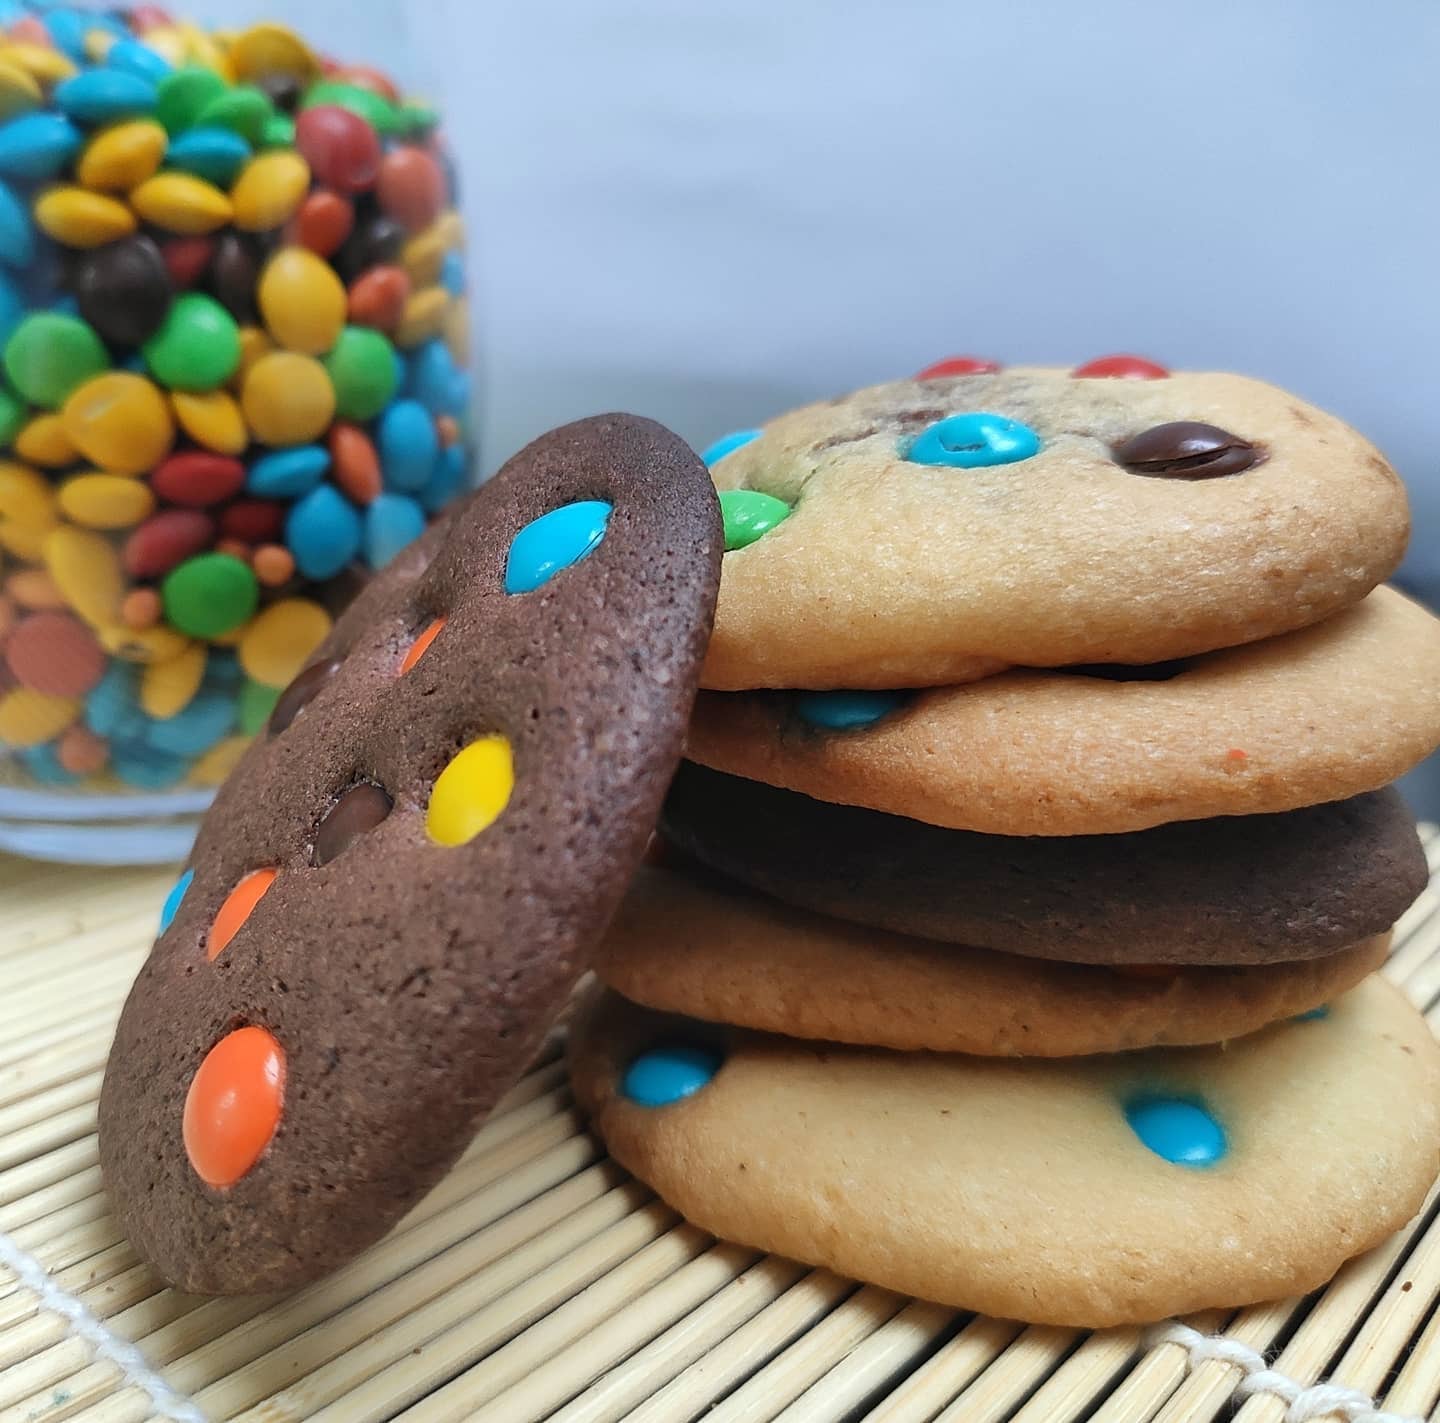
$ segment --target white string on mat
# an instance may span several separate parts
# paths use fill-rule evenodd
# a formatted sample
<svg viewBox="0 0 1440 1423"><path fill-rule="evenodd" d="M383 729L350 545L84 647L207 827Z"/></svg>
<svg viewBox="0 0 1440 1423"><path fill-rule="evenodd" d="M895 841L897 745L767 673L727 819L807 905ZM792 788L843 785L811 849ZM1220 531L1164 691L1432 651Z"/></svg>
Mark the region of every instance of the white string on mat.
<svg viewBox="0 0 1440 1423"><path fill-rule="evenodd" d="M1221 1335L1206 1335L1176 1320L1156 1326L1147 1339L1150 1347L1169 1342L1186 1350L1190 1369L1213 1359L1241 1369L1243 1376L1234 1393L1241 1399L1260 1394L1274 1395L1287 1405L1282 1423L1304 1423L1336 1416L1348 1423L1425 1423L1421 1418L1378 1410L1374 1399L1360 1391L1340 1385L1321 1383L1307 1387L1270 1367L1263 1355L1244 1343Z"/></svg>
<svg viewBox="0 0 1440 1423"><path fill-rule="evenodd" d="M6 1232L0 1230L0 1262L16 1276L24 1287L36 1295L44 1308L68 1321L74 1334L90 1345L98 1358L106 1359L121 1370L126 1384L142 1390L149 1398L155 1414L178 1423L209 1423L195 1402L171 1388L161 1375L149 1366L137 1346L112 1332L82 1301L59 1286L37 1259L13 1241Z"/></svg>

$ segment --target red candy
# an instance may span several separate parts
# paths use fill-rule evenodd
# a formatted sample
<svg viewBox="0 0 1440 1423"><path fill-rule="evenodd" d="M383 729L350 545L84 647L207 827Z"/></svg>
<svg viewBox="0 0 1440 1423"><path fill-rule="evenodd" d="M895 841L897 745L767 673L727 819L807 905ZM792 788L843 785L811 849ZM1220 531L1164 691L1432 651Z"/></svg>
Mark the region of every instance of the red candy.
<svg viewBox="0 0 1440 1423"><path fill-rule="evenodd" d="M177 289L186 290L195 284L208 267L213 256L215 244L211 238L197 236L176 238L162 244L161 250L163 259L172 282Z"/></svg>
<svg viewBox="0 0 1440 1423"><path fill-rule="evenodd" d="M1168 369L1142 357L1126 354L1117 354L1095 359L1074 369L1071 374L1076 378L1163 379L1171 375Z"/></svg>
<svg viewBox="0 0 1440 1423"><path fill-rule="evenodd" d="M307 197L297 212L292 225L292 241L324 257L328 257L338 250L352 230L354 221L353 207L347 199L336 193L318 189Z"/></svg>
<svg viewBox="0 0 1440 1423"><path fill-rule="evenodd" d="M281 536L285 510L281 504L272 501L255 499L239 499L227 507L219 514L219 525L222 536L249 544L258 544L272 542Z"/></svg>
<svg viewBox="0 0 1440 1423"><path fill-rule="evenodd" d="M150 483L156 494L169 503L192 507L203 507L220 502L238 492L245 479L245 466L238 459L199 450L177 453L165 459L151 474Z"/></svg>
<svg viewBox="0 0 1440 1423"><path fill-rule="evenodd" d="M133 578L157 578L186 559L207 549L215 537L215 523L209 516L196 510L174 509L162 511L145 520L127 539L122 550L122 562L126 572Z"/></svg>
<svg viewBox="0 0 1440 1423"><path fill-rule="evenodd" d="M412 233L422 231L438 217L446 202L446 182L440 166L428 152L413 146L401 146L390 151L381 162L376 191L382 210Z"/></svg>
<svg viewBox="0 0 1440 1423"><path fill-rule="evenodd" d="M381 265L369 269L350 286L348 296L348 319L353 324L390 332L399 324L411 291L410 280L402 268L391 265Z"/></svg>
<svg viewBox="0 0 1440 1423"><path fill-rule="evenodd" d="M90 629L69 614L45 611L21 619L6 640L4 656L9 670L19 684L39 693L60 697L81 697L97 686L104 673L107 656Z"/></svg>
<svg viewBox="0 0 1440 1423"><path fill-rule="evenodd" d="M174 23L168 12L160 6L152 4L141 4L132 8L129 13L130 23L138 34L150 29L170 26Z"/></svg>
<svg viewBox="0 0 1440 1423"><path fill-rule="evenodd" d="M22 16L11 24L8 31L8 39L13 42L31 44L49 48L53 47L49 33L42 21L37 16Z"/></svg>
<svg viewBox="0 0 1440 1423"><path fill-rule="evenodd" d="M924 380L973 374L997 373L1001 368L1000 363L980 358L965 356L953 356L939 361L925 368L913 378L917 380Z"/></svg>
<svg viewBox="0 0 1440 1423"><path fill-rule="evenodd" d="M375 129L360 116L337 105L320 104L305 110L296 119L295 145L320 183L343 193L360 192L373 186L382 167L381 147Z"/></svg>
<svg viewBox="0 0 1440 1423"><path fill-rule="evenodd" d="M235 1184L254 1166L275 1134L281 1114L285 1081L285 1053L276 1039L262 1027L246 1026L229 1033L211 1048L191 1081L183 1110L182 1135L187 1155L198 1177L211 1187L222 1188Z"/></svg>

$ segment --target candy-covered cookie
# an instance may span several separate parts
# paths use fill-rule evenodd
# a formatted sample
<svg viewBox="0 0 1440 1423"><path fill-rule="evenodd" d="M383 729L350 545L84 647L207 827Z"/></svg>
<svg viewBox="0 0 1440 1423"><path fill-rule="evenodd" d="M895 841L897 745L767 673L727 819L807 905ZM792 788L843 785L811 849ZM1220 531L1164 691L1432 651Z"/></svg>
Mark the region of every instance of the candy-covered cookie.
<svg viewBox="0 0 1440 1423"><path fill-rule="evenodd" d="M1252 644L1154 666L1013 670L962 686L913 692L703 693L697 701L686 754L706 766L836 802L859 805L940 825L994 834L1067 836L1139 830L1176 820L1285 811L1377 789L1411 769L1440 745L1440 620L1395 591L1379 587L1358 605L1312 627Z"/></svg>
<svg viewBox="0 0 1440 1423"><path fill-rule="evenodd" d="M1189 656L1305 627L1359 600L1397 567L1409 530L1408 508L1400 481L1376 449L1339 420L1272 386L1232 374L1178 373L1147 379L1090 379L1061 369L1020 368L895 382L801 409L719 443L707 452L726 513L727 549L715 630L702 677L706 687L890 688L956 684L1012 664L1042 667L1091 662L1146 663Z"/></svg>
<svg viewBox="0 0 1440 1423"><path fill-rule="evenodd" d="M594 965L599 978L630 1000L656 1010L792 1036L904 1050L1052 1057L1220 1042L1322 1007L1385 962L1390 936L1384 933L1322 958L1238 967L1109 967L1048 961L889 933L791 907L691 869L645 867L639 872L605 936Z"/></svg>
<svg viewBox="0 0 1440 1423"><path fill-rule="evenodd" d="M1428 882L1425 858L1410 814L1393 788L1291 812L1175 823L1129 834L1058 837L998 836L948 829L860 808L828 803L683 762L661 814L664 833L680 849L724 875L796 906L894 932L1033 957L1099 964L1253 964L1321 957L1388 930Z"/></svg>
<svg viewBox="0 0 1440 1423"><path fill-rule="evenodd" d="M1050 1061L891 1052L792 1040L652 1013L609 993L596 998L572 1034L571 1070L575 1091L613 1156L699 1227L725 1238L959 1308L1042 1323L1100 1327L1304 1293L1405 1222L1419 1207L1440 1165L1440 1052L1425 1023L1392 986L1373 976L1320 1017L1278 1025L1227 1045Z"/></svg>
<svg viewBox="0 0 1440 1423"><path fill-rule="evenodd" d="M268 728L219 795L119 1025L100 1101L100 1157L112 1204L134 1246L169 1282L192 1292L255 1292L295 1286L338 1264L380 1236L445 1170L523 1067L584 967L642 852L678 754L713 607L722 538L714 493L697 458L659 425L624 415L567 425L529 446L428 540L432 559L403 558L356 604L276 706Z"/></svg>

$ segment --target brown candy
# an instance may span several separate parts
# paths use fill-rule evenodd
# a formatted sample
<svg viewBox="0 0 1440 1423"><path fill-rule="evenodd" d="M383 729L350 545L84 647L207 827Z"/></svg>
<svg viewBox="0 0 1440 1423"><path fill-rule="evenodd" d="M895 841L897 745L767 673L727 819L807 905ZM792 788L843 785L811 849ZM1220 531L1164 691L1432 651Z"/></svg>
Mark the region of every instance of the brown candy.
<svg viewBox="0 0 1440 1423"><path fill-rule="evenodd" d="M1265 458L1264 451L1240 437L1213 425L1194 421L1178 421L1152 427L1130 438L1114 449L1115 460L1134 473L1157 477L1208 478L1238 473L1255 466Z"/></svg>
<svg viewBox="0 0 1440 1423"><path fill-rule="evenodd" d="M385 820L393 806L392 798L380 787L370 783L360 783L345 791L326 814L317 828L312 850L312 861L317 866L322 866L337 858L353 841L372 830Z"/></svg>
<svg viewBox="0 0 1440 1423"><path fill-rule="evenodd" d="M281 694L272 711L268 724L269 735L277 735L288 727L335 674L341 665L338 659L315 664L301 671Z"/></svg>
<svg viewBox="0 0 1440 1423"><path fill-rule="evenodd" d="M240 324L254 322L256 314L255 287L260 267L260 260L254 248L243 235L235 232L226 232L216 240L214 254L209 264L208 284L215 297Z"/></svg>
<svg viewBox="0 0 1440 1423"><path fill-rule="evenodd" d="M133 236L93 249L80 258L74 277L75 296L81 314L108 342L123 346L139 346L160 327L172 300L172 280L167 264L155 242L145 236Z"/></svg>

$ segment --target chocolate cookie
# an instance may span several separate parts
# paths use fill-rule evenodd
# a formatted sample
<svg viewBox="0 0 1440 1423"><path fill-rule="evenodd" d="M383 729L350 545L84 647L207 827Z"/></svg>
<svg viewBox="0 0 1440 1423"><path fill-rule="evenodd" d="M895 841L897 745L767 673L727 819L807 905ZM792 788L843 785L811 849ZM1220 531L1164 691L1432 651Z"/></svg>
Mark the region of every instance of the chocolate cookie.
<svg viewBox="0 0 1440 1423"><path fill-rule="evenodd" d="M423 551L377 578L276 706L271 722L219 795L118 1026L100 1102L100 1160L113 1207L136 1250L176 1287L195 1292L245 1293L295 1287L334 1267L382 1235L448 1167L525 1064L589 958L642 852L677 757L712 614L722 537L714 493L700 463L678 439L649 421L614 414L566 426L528 446L436 532Z"/></svg>
<svg viewBox="0 0 1440 1423"><path fill-rule="evenodd" d="M702 679L710 689L952 686L1009 664L1042 667L1095 662L1148 663L1192 655L1304 627L1358 601L1397 567L1410 529L1405 493L1377 449L1341 421L1271 385L1231 374L1151 372L1147 379L1094 379L1066 370L1019 368L894 382L800 409L721 442L708 453L726 511L727 547L716 624Z"/></svg>
<svg viewBox="0 0 1440 1423"><path fill-rule="evenodd" d="M1393 788L1286 813L1183 822L1127 834L1065 837L1007 837L952 830L860 808L838 806L685 763L676 777L661 818L664 835L704 864L781 900L836 917L916 936L1042 958L1101 964L1244 964L1320 957L1388 929L1428 882L1425 858L1409 813Z"/></svg>

